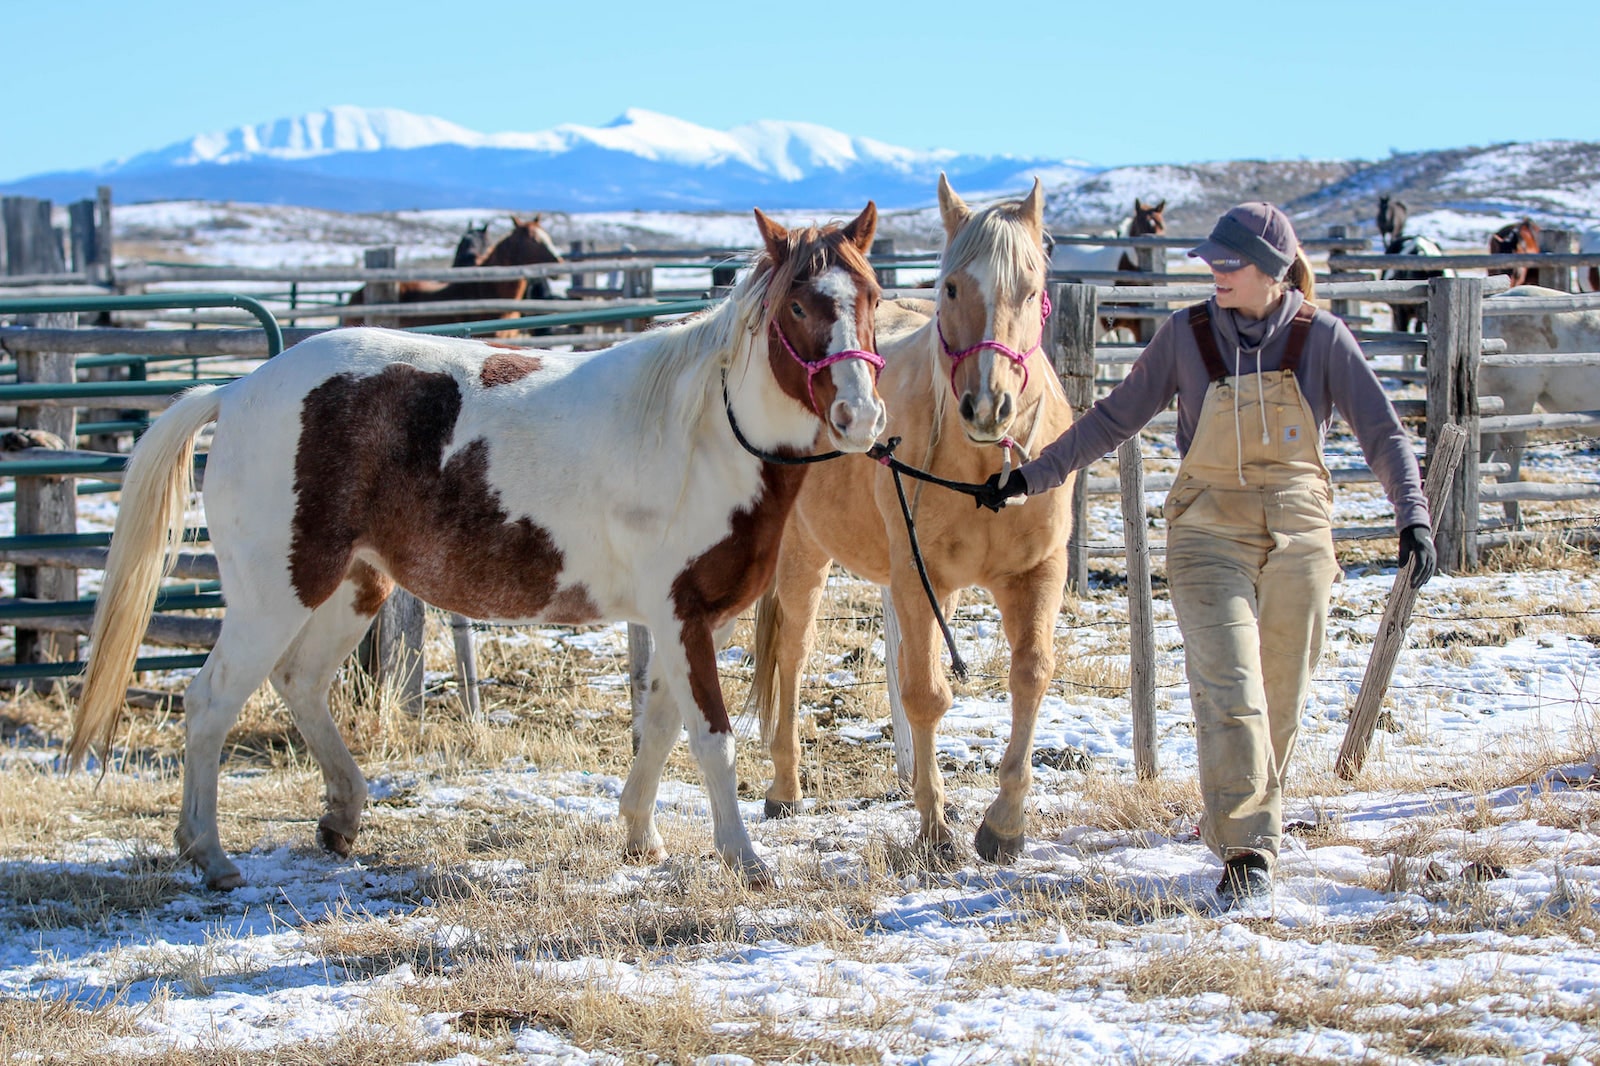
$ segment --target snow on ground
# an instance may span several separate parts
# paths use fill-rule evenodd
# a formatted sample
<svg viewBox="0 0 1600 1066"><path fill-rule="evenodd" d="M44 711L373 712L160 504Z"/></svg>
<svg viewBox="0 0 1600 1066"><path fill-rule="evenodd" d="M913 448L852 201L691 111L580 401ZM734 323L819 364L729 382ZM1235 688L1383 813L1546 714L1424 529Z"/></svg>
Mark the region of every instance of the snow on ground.
<svg viewBox="0 0 1600 1066"><path fill-rule="evenodd" d="M1449 1015L1497 1061L1600 1062L1600 967L1591 920L1545 929L1535 919L1593 912L1600 897L1600 810L1594 764L1600 729L1600 644L1566 624L1600 599L1594 576L1550 570L1438 578L1425 589L1393 681L1395 731L1379 730L1368 762L1376 784L1353 790L1330 776L1394 570L1352 565L1334 592L1327 643L1303 721L1295 772L1326 785L1293 800L1274 898L1240 913L1220 913L1211 894L1220 869L1183 818L1160 829L1109 829L1084 815L1096 782L1133 780L1132 730L1125 692L1055 686L1040 712L1036 748L1057 758L1036 768L1028 849L1010 868L975 863L872 882L866 855L884 840L909 840L916 819L908 800L831 804L787 821L762 821L760 801L741 804L757 846L784 878L817 869L844 892L879 886L841 943L781 935L786 920L751 903L749 936L638 959L591 955L525 959L519 965L633 998L693 997L719 1026L776 1023L807 1039L861 1049L884 1063L1058 1062L1413 1061L1454 1058L1447 1050L1401 1055L1373 1040L1374 1017L1397 1013L1415 1027ZM512 891L550 860L534 845L526 858L440 870L334 858L310 850L310 824L266 824L239 862L250 884L226 895L193 888L137 911L110 913L95 927L33 925L28 906L0 890L0 996L127 1006L136 1022L103 1051L126 1059L167 1049L254 1051L339 1039L397 993L450 979L403 960L372 970L330 966L315 929L344 916L444 945L469 933L442 925L430 886L451 875ZM530 813L596 826L620 845L619 778L509 760L496 766L386 766L374 775L372 817L443 822L481 811L512 825ZM1167 598L1157 598L1158 758L1165 780L1191 781L1197 769L1180 643ZM484 1060L451 1016L413 1012L412 1025L460 1046L453 1062L610 1063L628 1058L544 1024L525 1025L508 1054ZM938 735L942 764L979 772L996 766L1010 725L1004 700L958 697ZM84 873L135 860L165 842L100 839L64 848L42 838L34 853L5 861L9 876ZM1349 999L1345 1014L1315 1024L1271 1021L1293 1013L1280 996L1270 1011L1241 1000L1239 967ZM1104 589L1081 608L1096 621L1068 628L1072 659L1103 657L1111 674L1127 667L1117 631L1126 600ZM692 853L660 867L618 865L594 874L595 894L665 899L683 866L712 861ZM668 836L707 833L708 813L698 780L667 780L657 807ZM1486 786L1487 768L1540 752L1587 752L1511 785ZM993 610L974 602L957 627L966 653L976 658L1000 640ZM1040 907L1085 908L1110 891L1137 904L1087 921L1038 922ZM987 775L949 792L964 837L993 793ZM841 721L840 734L892 761L886 719ZM1536 450L1545 464L1593 479L1598 462L1590 450L1557 445ZM619 673L594 679L587 715L626 713ZM1336 524L1375 520L1371 491L1341 487ZM828 706L827 684L853 684L848 668L813 662L812 709ZM22 735L0 753L0 769L56 757ZM1219 987L1193 987L1180 979L1186 958L1222 967ZM1514 855L1501 877L1474 881L1466 855ZM624 643L621 626L566 637L598 651ZM911 1005L894 1024L867 1023L873 1003ZM1010 977L984 984L975 968L1000 959ZM223 794L260 771L224 767ZM1437 837L1408 857L1398 842L1427 834ZM1347 462L1349 440L1336 434L1329 451ZM1492 640L1502 618L1521 627Z"/></svg>

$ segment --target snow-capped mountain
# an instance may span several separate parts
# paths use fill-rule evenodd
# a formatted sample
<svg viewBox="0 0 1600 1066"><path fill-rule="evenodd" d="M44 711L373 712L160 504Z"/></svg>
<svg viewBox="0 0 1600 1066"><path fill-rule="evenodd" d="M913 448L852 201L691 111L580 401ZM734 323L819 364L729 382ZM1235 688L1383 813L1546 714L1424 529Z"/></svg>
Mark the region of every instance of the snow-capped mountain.
<svg viewBox="0 0 1600 1066"><path fill-rule="evenodd" d="M559 211L735 209L757 204L771 208L832 207L875 199L885 208L926 204L941 169L960 185L980 192L1024 187L1033 172L1046 168L1059 177L1088 175L1095 169L1075 162L907 149L804 122L760 121L722 131L637 108L602 127L565 124L539 132L480 133L439 118L397 110L341 107L200 136L88 171L44 174L3 186L3 191L66 200L92 194L93 185L112 183L121 202L182 199L250 201L356 211L518 204Z"/></svg>

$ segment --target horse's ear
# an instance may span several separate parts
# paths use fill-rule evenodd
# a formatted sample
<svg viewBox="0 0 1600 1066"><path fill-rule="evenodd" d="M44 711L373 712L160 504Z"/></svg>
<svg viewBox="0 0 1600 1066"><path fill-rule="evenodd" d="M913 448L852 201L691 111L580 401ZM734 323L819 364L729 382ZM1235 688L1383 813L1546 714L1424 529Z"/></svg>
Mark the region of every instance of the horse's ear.
<svg viewBox="0 0 1600 1066"><path fill-rule="evenodd" d="M783 262L788 252L788 231L784 226L769 217L758 208L754 208L754 215L769 257L776 264Z"/></svg>
<svg viewBox="0 0 1600 1066"><path fill-rule="evenodd" d="M530 221L530 224L536 226L540 224L542 220L542 214L535 214Z"/></svg>
<svg viewBox="0 0 1600 1066"><path fill-rule="evenodd" d="M521 220L515 214L511 214L509 217L514 228L520 228L522 224Z"/></svg>
<svg viewBox="0 0 1600 1066"><path fill-rule="evenodd" d="M843 229L844 234L864 255L870 252L878 221L877 210L874 202L870 200L862 212Z"/></svg>
<svg viewBox="0 0 1600 1066"><path fill-rule="evenodd" d="M1025 224L1036 234L1043 234L1044 195L1041 181L1036 175L1032 188L1022 203L1021 208L1021 217Z"/></svg>
<svg viewBox="0 0 1600 1066"><path fill-rule="evenodd" d="M1153 212L1158 214L1163 212L1166 205L1166 200L1164 198L1151 208Z"/></svg>
<svg viewBox="0 0 1600 1066"><path fill-rule="evenodd" d="M971 216L971 210L962 199L951 187L945 175L942 171L939 178L938 191L941 216L948 239L953 239L954 235Z"/></svg>
<svg viewBox="0 0 1600 1066"><path fill-rule="evenodd" d="M1141 213L1149 210L1144 204L1141 197L1136 196L1135 205L1135 211Z"/></svg>

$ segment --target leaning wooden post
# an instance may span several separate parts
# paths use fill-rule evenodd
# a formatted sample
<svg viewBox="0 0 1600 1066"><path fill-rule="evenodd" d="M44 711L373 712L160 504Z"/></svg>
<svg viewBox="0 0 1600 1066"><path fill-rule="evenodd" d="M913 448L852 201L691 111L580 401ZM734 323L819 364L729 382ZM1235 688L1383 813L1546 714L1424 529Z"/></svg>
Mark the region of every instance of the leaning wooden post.
<svg viewBox="0 0 1600 1066"><path fill-rule="evenodd" d="M1418 590L1411 587L1410 578L1416 561L1410 560L1398 571L1388 597L1379 628L1336 763L1336 771L1342 779L1353 779L1362 767L1399 652L1402 648ZM1459 426L1448 425L1443 427L1429 454L1425 488L1431 512L1436 513L1445 505L1449 487L1464 453L1468 452L1468 433Z"/></svg>
<svg viewBox="0 0 1600 1066"><path fill-rule="evenodd" d="M73 477L25 477L16 479L14 527L18 535L77 533L76 482ZM77 600L77 569L17 565L14 576L15 595L20 599L67 601ZM14 641L15 662L22 663L73 661L77 657L78 637L70 633L17 628ZM16 350L17 382L72 383L76 376L76 355L69 353ZM75 440L76 412L71 406L18 406L17 415L18 429L43 431L60 439L62 447L71 448ZM19 324L44 329L76 329L76 313L19 316Z"/></svg>
<svg viewBox="0 0 1600 1066"><path fill-rule="evenodd" d="M650 662L653 655L653 637L648 627L642 624L629 622L627 628L633 751L636 755L640 746L648 696Z"/></svg>
<svg viewBox="0 0 1600 1066"><path fill-rule="evenodd" d="M1460 425L1469 435L1469 446L1449 492L1433 515L1441 569L1455 574L1477 566L1478 489L1478 456L1475 444L1478 420L1477 365L1482 345L1482 294L1484 279L1480 277L1429 278L1427 413L1428 455L1435 454L1444 425Z"/></svg>
<svg viewBox="0 0 1600 1066"><path fill-rule="evenodd" d="M366 282L366 302L370 304L393 304L399 301L399 283L392 281ZM397 265L397 249L393 246L368 249L364 250L364 268L371 270L394 270ZM367 325L393 327L398 325L398 317L391 315L374 315L366 318Z"/></svg>
<svg viewBox="0 0 1600 1066"><path fill-rule="evenodd" d="M1098 328L1097 292L1093 285L1056 283L1049 286L1052 311L1050 327L1047 331L1050 358L1075 416L1083 414L1094 401L1095 361L1094 345ZM1081 475L1074 480L1072 492L1072 526L1067 546L1068 560L1067 586L1075 595L1086 595L1088 591L1088 478Z"/></svg>
<svg viewBox="0 0 1600 1066"><path fill-rule="evenodd" d="M1140 438L1137 434L1118 447L1119 476L1127 569L1130 636L1130 704L1133 721L1133 746L1137 778L1150 781L1158 775L1154 705L1155 649L1148 535L1145 513L1144 486Z"/></svg>
<svg viewBox="0 0 1600 1066"><path fill-rule="evenodd" d="M1540 235L1540 251L1544 253L1573 255L1580 254L1580 239L1577 231L1560 229L1544 229ZM1580 292L1579 278L1580 270L1572 267L1552 267L1538 266L1541 286L1569 293Z"/></svg>

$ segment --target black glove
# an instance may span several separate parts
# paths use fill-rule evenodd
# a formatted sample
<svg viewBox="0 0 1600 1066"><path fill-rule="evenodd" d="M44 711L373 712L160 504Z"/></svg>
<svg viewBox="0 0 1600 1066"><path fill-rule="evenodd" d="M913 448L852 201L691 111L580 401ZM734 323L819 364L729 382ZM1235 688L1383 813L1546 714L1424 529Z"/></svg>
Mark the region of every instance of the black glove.
<svg viewBox="0 0 1600 1066"><path fill-rule="evenodd" d="M1024 495L1028 492L1025 480L1018 470L1013 470L1004 487L1000 485L1001 474L997 473L990 476L975 495L976 505L998 513L1010 498Z"/></svg>
<svg viewBox="0 0 1600 1066"><path fill-rule="evenodd" d="M1425 524L1416 524L1404 528L1399 535L1399 565L1402 569L1415 556L1415 565L1410 578L1410 588L1421 588L1437 571L1437 554L1430 528Z"/></svg>

